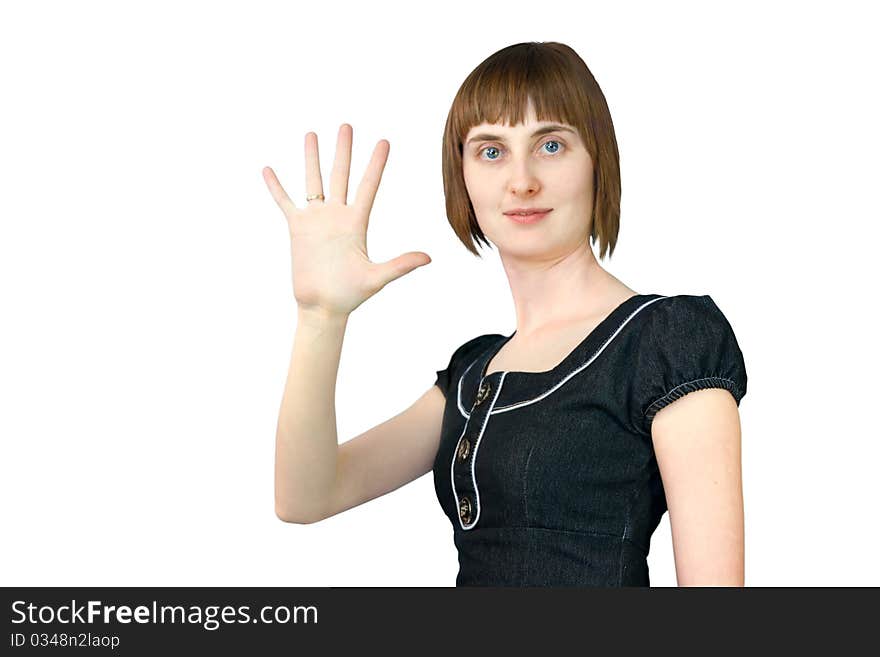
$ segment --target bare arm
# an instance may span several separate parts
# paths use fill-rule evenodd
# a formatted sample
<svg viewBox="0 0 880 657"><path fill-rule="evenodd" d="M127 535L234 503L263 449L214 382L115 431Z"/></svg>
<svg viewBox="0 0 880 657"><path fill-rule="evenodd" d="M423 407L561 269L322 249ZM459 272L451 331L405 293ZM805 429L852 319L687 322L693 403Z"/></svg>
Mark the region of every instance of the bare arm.
<svg viewBox="0 0 880 657"><path fill-rule="evenodd" d="M431 471L439 444L445 400L442 392L435 384L406 410L339 446L337 485L333 488L328 505L321 515L321 519L334 515L393 491Z"/></svg>
<svg viewBox="0 0 880 657"><path fill-rule="evenodd" d="M739 415L735 400L728 391L720 389L705 389L689 393L658 412L653 421L652 437L666 495L670 518L678 586L744 586L744 521L741 467L741 435Z"/></svg>
<svg viewBox="0 0 880 657"><path fill-rule="evenodd" d="M299 309L297 325L287 379L277 425L275 459L275 509L277 517L292 522L310 522L321 513L330 497L336 479L338 446L335 404L336 382L347 316L324 315Z"/></svg>
<svg viewBox="0 0 880 657"><path fill-rule="evenodd" d="M307 315L300 311L291 364L279 418L276 441L275 500L276 515L284 521L301 524L313 523L342 512L388 493L431 471L439 442L445 401L443 394L437 386L432 386L408 409L338 446L335 406L335 389L345 322Z"/></svg>
<svg viewBox="0 0 880 657"><path fill-rule="evenodd" d="M378 143L351 205L347 200L351 157L352 127L345 123L340 128L328 195L324 198L316 135L310 131L305 138L306 180L306 208L296 208L270 167L263 168L263 178L287 221L290 236L294 294L298 310L298 323L276 431L275 477L275 512L280 519L298 523L314 522L344 505L353 505L399 486L427 461L425 438L407 443L411 432L432 436L418 431L426 421L438 425L436 395L442 396L440 389L430 395L430 411L423 405L368 432L370 436L341 451L338 445L335 408L335 386L345 329L349 314L390 282L432 261L426 253L411 251L380 264L371 261L366 250L366 236L369 217L390 147L385 139ZM392 446L404 451L403 456L386 453ZM383 461L390 470L376 471ZM412 445L420 446L415 454Z"/></svg>

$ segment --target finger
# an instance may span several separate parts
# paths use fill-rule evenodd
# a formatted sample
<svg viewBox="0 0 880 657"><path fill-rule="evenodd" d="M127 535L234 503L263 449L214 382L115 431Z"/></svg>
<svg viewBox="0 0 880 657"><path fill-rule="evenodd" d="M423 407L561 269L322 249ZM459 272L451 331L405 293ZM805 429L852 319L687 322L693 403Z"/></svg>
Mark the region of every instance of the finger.
<svg viewBox="0 0 880 657"><path fill-rule="evenodd" d="M352 143L352 126L348 124L342 124L338 133L336 154L330 180L330 197L344 204L347 204L347 192L350 170Z"/></svg>
<svg viewBox="0 0 880 657"><path fill-rule="evenodd" d="M390 282L407 274L418 267L431 263L432 261L429 255L423 252L409 252L402 255L382 263L378 263L377 272L378 286L380 289Z"/></svg>
<svg viewBox="0 0 880 657"><path fill-rule="evenodd" d="M320 168L318 145L318 139L316 133L312 132L308 132L305 137L305 149L306 193L308 197L317 194L323 194L323 187ZM307 203L313 203L320 200L318 198Z"/></svg>
<svg viewBox="0 0 880 657"><path fill-rule="evenodd" d="M267 166L262 171L263 177L275 201L285 214L287 216L297 209L295 205L291 200L285 191L273 170Z"/></svg>
<svg viewBox="0 0 880 657"><path fill-rule="evenodd" d="M374 150L370 161L356 193L356 204L365 210L367 216L372 208L377 191L388 156L390 148L390 143L386 140L380 140Z"/></svg>

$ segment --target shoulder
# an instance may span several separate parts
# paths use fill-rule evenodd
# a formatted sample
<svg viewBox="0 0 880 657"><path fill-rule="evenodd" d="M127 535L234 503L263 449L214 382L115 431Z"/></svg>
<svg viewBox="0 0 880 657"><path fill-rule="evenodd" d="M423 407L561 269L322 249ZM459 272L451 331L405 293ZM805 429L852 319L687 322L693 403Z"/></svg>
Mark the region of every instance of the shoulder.
<svg viewBox="0 0 880 657"><path fill-rule="evenodd" d="M649 432L651 419L663 407L691 391L711 387L727 388L738 403L746 393L747 375L743 355L731 324L710 295L682 295L660 297L650 307L631 355L630 388L633 420L640 428Z"/></svg>
<svg viewBox="0 0 880 657"><path fill-rule="evenodd" d="M693 321L704 321L715 322L727 319L710 295L700 295L680 294L669 296L662 296L654 303L650 317L656 323L671 323L686 324Z"/></svg>
<svg viewBox="0 0 880 657"><path fill-rule="evenodd" d="M450 365L456 365L473 359L477 357L485 350L489 348L505 337L500 334L483 334L468 340L455 348L450 359Z"/></svg>
<svg viewBox="0 0 880 657"><path fill-rule="evenodd" d="M470 339L454 348L446 366L441 370L437 370L435 384L439 386L446 396L453 382L457 380L463 371L483 353L505 337L500 334L484 334Z"/></svg>
<svg viewBox="0 0 880 657"><path fill-rule="evenodd" d="M681 295L658 298L647 318L648 335L644 348L655 353L672 350L683 354L703 350L722 350L729 347L731 342L738 347L732 325L710 295Z"/></svg>
<svg viewBox="0 0 880 657"><path fill-rule="evenodd" d="M664 347L681 349L710 348L728 340L735 340L732 325L710 295L695 295L681 294L657 298L647 309L645 320L646 335L642 334L643 348L653 350Z"/></svg>

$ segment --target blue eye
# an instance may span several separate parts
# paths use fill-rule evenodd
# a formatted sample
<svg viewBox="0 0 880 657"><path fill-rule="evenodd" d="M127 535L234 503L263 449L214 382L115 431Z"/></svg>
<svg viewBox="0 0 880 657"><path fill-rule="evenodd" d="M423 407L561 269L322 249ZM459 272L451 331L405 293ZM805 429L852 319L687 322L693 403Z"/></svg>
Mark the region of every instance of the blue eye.
<svg viewBox="0 0 880 657"><path fill-rule="evenodd" d="M564 146L560 141L551 139L543 143L541 147L552 145L555 147L550 150L545 152L553 154L558 153L560 148ZM500 152L498 148L494 146L486 146L477 153L481 156L484 153L491 152L495 152L496 156L490 156L486 159L490 161L494 161L498 158L496 154Z"/></svg>

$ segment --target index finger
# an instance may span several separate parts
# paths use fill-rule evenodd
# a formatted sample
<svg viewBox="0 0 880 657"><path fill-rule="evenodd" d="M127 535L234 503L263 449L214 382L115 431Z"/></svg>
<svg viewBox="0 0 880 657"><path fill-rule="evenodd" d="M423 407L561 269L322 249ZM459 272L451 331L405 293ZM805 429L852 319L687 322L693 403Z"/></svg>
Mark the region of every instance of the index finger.
<svg viewBox="0 0 880 657"><path fill-rule="evenodd" d="M372 208L382 176L382 173L387 160L390 148L390 144L387 140L383 139L376 144L370 161L359 185L356 194L355 204L363 208L368 215Z"/></svg>

